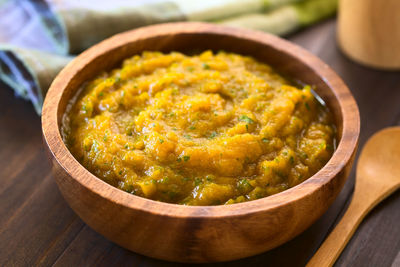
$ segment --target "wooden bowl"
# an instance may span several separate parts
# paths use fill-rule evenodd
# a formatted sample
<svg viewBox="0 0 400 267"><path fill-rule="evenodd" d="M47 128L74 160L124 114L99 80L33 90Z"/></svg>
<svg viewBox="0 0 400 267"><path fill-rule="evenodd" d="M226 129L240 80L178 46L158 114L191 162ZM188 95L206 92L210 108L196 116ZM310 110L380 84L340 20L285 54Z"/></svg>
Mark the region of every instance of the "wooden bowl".
<svg viewBox="0 0 400 267"><path fill-rule="evenodd" d="M339 193L350 171L358 141L360 124L358 108L349 90L339 77L325 64L316 57L296 45L269 34L246 30L242 30L202 23L171 23L141 28L114 36L85 51L64 68L54 81L45 100L42 117L42 127L45 142L51 155L54 176L61 192L73 210L92 228L110 240L129 250L148 256L171 261L186 262L209 262L233 260L258 254L278 246L296 236L308 227L324 213ZM185 206L154 201L129 194L106 183L89 172L71 154L62 140L60 133L61 120L68 102L82 84L100 72L116 67L124 59L145 50L167 51L200 51L205 49L224 50L252 56L273 66L282 73L309 84L315 85L317 93L322 97L333 112L338 131L338 146L329 162L316 174L301 184L275 195L253 201L225 206Z"/></svg>

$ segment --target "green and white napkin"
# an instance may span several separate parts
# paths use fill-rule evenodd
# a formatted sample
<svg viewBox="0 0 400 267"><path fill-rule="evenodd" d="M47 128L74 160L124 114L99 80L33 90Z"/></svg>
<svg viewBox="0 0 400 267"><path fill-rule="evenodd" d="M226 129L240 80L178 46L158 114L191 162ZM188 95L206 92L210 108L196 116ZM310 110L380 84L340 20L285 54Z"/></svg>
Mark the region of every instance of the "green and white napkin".
<svg viewBox="0 0 400 267"><path fill-rule="evenodd" d="M98 42L117 33L147 25L176 21L206 21L224 25L259 30L279 35L284 35L317 22L336 13L337 5L337 0L187 0L142 0L138 1L126 0L101 1L97 0L32 0L28 1L10 0L0 0L0 79L14 89L16 94L32 102L39 115L44 97L51 82L60 70L78 53Z"/></svg>

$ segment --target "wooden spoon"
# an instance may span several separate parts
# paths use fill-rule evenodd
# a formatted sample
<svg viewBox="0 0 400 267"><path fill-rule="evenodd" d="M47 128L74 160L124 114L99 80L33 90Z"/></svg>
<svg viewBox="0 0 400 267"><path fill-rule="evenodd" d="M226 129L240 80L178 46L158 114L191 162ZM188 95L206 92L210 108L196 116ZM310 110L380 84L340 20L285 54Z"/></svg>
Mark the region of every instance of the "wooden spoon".
<svg viewBox="0 0 400 267"><path fill-rule="evenodd" d="M365 145L358 160L356 180L354 194L350 204L342 219L308 263L307 266L332 266L367 213L381 201L400 188L400 127L391 127L380 131L372 136Z"/></svg>

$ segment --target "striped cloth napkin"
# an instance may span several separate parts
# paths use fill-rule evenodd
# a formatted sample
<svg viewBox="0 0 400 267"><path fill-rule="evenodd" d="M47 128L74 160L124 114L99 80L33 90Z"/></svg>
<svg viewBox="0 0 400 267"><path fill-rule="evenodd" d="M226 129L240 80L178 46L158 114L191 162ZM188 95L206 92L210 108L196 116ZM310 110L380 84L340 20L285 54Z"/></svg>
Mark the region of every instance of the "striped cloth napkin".
<svg viewBox="0 0 400 267"><path fill-rule="evenodd" d="M55 76L75 55L94 44L117 33L142 26L159 23L177 21L206 21L219 24L264 31L279 35L284 35L317 22L336 13L337 5L337 0L187 0L115 0L111 1L89 0L0 0L0 79L14 90L16 95L31 101L39 115L45 94Z"/></svg>

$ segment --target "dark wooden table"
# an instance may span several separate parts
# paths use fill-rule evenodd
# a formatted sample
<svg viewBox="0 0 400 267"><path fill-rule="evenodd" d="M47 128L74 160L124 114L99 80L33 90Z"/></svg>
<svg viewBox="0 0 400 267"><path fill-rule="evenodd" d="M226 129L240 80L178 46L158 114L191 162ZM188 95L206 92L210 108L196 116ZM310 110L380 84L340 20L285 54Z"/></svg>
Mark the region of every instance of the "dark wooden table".
<svg viewBox="0 0 400 267"><path fill-rule="evenodd" d="M143 266L174 266L178 264L151 259L128 251L114 244L92 230L74 214L62 197L50 172L50 167L42 145L40 120L30 104L14 97L13 92L0 83L0 266L42 265L77 266L97 265L104 266L114 265ZM362 67L352 62L342 55L336 46L335 35L335 20L331 20L290 36L289 39L314 53L327 63L341 76L351 89L359 105L361 116L361 126L360 148L374 132L385 127L400 124L400 72L382 72ZM335 266L400 266L400 192L396 192L372 211L363 222L337 262ZM298 237L282 246L261 255L229 263L215 264L221 266L304 266L339 219L350 201L354 183L354 169L337 200L320 220Z"/></svg>

